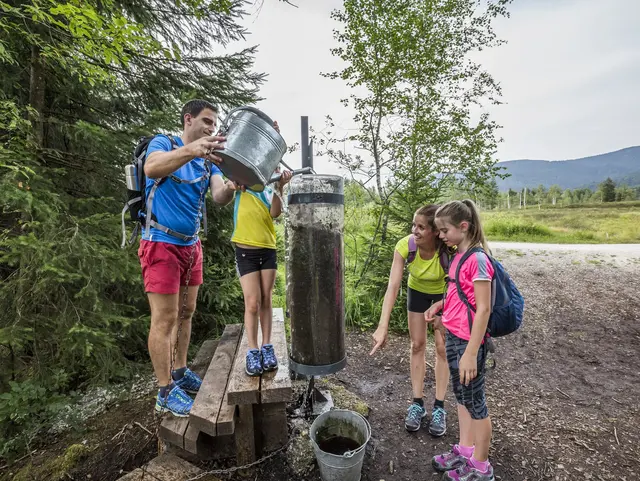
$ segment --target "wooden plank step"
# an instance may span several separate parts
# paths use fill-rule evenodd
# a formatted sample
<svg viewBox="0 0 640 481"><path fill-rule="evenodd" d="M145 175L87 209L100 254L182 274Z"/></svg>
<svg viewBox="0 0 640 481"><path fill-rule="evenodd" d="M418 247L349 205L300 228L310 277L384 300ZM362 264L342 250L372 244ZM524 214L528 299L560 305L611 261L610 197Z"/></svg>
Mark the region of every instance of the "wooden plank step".
<svg viewBox="0 0 640 481"><path fill-rule="evenodd" d="M189 422L188 417L180 418L170 414L166 414L161 424L159 431L159 437L167 442L184 449L184 436L188 428ZM205 340L197 352L190 369L201 377L203 377L213 357L218 345L219 340Z"/></svg>
<svg viewBox="0 0 640 481"><path fill-rule="evenodd" d="M243 334L238 349L238 353L234 361L227 391L227 403L231 405L243 405L258 404L260 401L260 377L256 376L248 376L245 370L245 357L249 347L247 332L243 329ZM259 342L260 344L261 335L259 331Z"/></svg>
<svg viewBox="0 0 640 481"><path fill-rule="evenodd" d="M279 365L278 370L264 373L261 377L261 382L260 393L261 403L273 403L290 402L293 394L292 385L289 372L289 357L288 353L283 310L282 308L273 308L272 341Z"/></svg>
<svg viewBox="0 0 640 481"><path fill-rule="evenodd" d="M149 461L145 469L139 468L121 477L118 481L139 481L146 480L169 481L185 481L201 473L202 470L196 466L172 454L163 454ZM205 478L211 480L216 478Z"/></svg>
<svg viewBox="0 0 640 481"><path fill-rule="evenodd" d="M289 359L284 322L283 308L273 308L272 341L280 367L275 371L266 373L259 377L248 376L245 371L245 354L249 348L246 330L243 334L233 366L227 394L227 402L231 405L290 402L292 394L292 386L289 374ZM261 344L261 334L259 330L258 341Z"/></svg>
<svg viewBox="0 0 640 481"><path fill-rule="evenodd" d="M235 406L229 406L224 402L233 362L241 336L242 328L240 323L226 326L215 353L207 371L203 379L203 383L193 405L189 418L190 425L207 434L214 437L218 435L217 426L219 416L221 421L226 421L225 430L233 432L234 421L233 417L229 418L227 409L235 410Z"/></svg>

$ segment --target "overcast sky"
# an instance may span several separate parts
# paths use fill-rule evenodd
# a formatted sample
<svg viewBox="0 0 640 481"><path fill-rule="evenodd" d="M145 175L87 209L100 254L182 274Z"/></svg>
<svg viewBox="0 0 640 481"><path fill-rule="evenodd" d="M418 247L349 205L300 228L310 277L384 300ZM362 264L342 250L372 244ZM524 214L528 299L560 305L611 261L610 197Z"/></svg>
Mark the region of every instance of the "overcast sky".
<svg viewBox="0 0 640 481"><path fill-rule="evenodd" d="M495 26L497 34L509 43L482 54L482 65L502 84L504 105L491 109L492 116L503 128L499 133L504 139L498 150L499 160L530 159L560 160L598 154L640 144L640 96L637 92L640 79L640 31L637 27L640 16L640 0L515 0L510 8L511 18L499 20ZM283 135L289 145L300 140L300 115L308 115L311 126L321 129L328 113L344 128L353 128L352 113L340 104L340 99L349 96L349 90L340 81L323 78L319 73L341 69L342 61L331 56L330 49L336 45L331 32L337 25L329 16L332 9L341 7L341 0L290 0L300 8L295 8L277 0L265 0L261 9L253 8L252 13L244 22L251 32L247 43L260 45L254 69L267 73L268 77L260 93L266 99L257 105L280 123ZM337 168L316 157L314 164L318 172L337 172ZM293 167L300 166L300 152L284 157Z"/></svg>

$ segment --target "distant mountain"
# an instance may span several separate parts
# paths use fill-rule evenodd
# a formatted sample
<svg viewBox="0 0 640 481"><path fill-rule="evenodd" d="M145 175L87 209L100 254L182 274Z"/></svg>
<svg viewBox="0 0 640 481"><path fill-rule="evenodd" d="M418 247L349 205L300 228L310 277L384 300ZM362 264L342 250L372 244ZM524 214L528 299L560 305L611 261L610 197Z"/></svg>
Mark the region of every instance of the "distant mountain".
<svg viewBox="0 0 640 481"><path fill-rule="evenodd" d="M640 146L635 146L613 152L572 160L557 161L535 160L518 160L499 162L497 166L504 167L511 176L505 179L497 179L498 188L502 191L510 189L519 190L525 187L534 188L541 184L548 188L554 184L560 185L563 189L568 188L572 189L587 187L593 188L609 176L618 184L624 183L630 186L640 186Z"/></svg>

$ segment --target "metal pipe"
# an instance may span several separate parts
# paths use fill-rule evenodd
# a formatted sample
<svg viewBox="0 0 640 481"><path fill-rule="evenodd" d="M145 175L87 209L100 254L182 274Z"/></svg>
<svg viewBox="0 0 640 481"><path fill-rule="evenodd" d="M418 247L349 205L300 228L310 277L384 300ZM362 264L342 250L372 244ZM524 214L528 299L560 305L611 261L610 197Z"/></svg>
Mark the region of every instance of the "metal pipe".
<svg viewBox="0 0 640 481"><path fill-rule="evenodd" d="M309 163L309 129L308 116L301 116L301 153L302 157L301 162L302 167L312 167Z"/></svg>
<svg viewBox="0 0 640 481"><path fill-rule="evenodd" d="M310 174L313 173L313 169L309 167L305 167L305 168L293 170L294 169L288 169L292 171L292 175L306 174ZM270 184L276 182L280 180L282 176L282 172L277 174L273 175L270 179L267 184Z"/></svg>

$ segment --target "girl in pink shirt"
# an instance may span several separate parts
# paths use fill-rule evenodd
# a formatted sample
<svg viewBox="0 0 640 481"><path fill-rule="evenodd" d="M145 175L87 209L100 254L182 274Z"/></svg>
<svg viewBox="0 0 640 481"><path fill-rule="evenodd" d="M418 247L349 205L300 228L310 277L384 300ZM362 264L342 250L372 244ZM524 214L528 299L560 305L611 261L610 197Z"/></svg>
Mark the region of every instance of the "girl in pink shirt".
<svg viewBox="0 0 640 481"><path fill-rule="evenodd" d="M442 323L446 329L446 351L452 386L457 400L460 436L459 441L449 452L433 457L432 464L436 470L445 472L443 479L447 481L495 481L492 467L488 460L488 454L492 431L491 421L487 410L484 385L484 377L487 348L484 341L491 309L491 283L494 273L493 267L486 254L488 248L476 206L471 200L449 202L440 207L436 213L435 221L441 239L449 246L457 246L457 252L452 261L449 270L449 281L444 300L433 305L425 314L426 322L438 322L435 314L442 308ZM476 313L459 298L454 276L458 276L461 289ZM478 247L484 250L472 253L460 264L466 251Z"/></svg>

